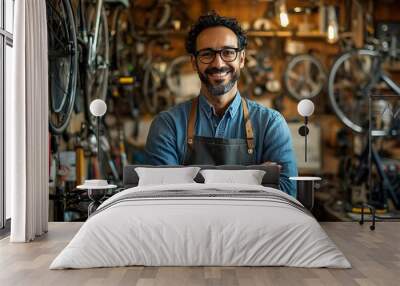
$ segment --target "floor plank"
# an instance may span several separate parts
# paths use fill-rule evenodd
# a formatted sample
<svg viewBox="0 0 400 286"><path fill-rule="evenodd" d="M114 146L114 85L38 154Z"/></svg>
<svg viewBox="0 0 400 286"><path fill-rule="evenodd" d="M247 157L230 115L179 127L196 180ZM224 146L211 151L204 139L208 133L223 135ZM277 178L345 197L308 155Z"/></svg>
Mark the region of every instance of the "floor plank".
<svg viewBox="0 0 400 286"><path fill-rule="evenodd" d="M398 273L400 273L400 222L379 222L375 231L370 231L367 225L361 226L356 223L348 222L330 222L321 224L330 237L343 252L352 264L353 269L315 269L279 267L127 267L73 270L64 270L50 271L48 267L57 254L62 250L80 228L83 223L49 223L49 233L30 243L9 243L8 238L0 240L0 285L4 286L29 285L64 285L68 286L75 285L125 285L148 286L178 286L182 285L205 286L225 285L230 286L300 285L309 286L326 285L385 286L398 285Z"/></svg>

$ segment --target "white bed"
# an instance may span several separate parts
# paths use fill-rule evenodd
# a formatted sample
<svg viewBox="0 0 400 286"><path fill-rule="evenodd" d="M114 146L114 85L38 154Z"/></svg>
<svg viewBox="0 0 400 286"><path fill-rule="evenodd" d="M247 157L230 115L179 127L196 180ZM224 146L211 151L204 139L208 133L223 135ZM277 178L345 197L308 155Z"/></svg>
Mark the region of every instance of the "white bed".
<svg viewBox="0 0 400 286"><path fill-rule="evenodd" d="M205 184L192 183L186 184L139 186L125 190L104 202L93 216L89 218L69 244L56 258L49 269L107 267L135 265L158 266L275 266L350 268L350 263L323 230L313 216L292 197L276 189L261 186L233 184Z"/></svg>

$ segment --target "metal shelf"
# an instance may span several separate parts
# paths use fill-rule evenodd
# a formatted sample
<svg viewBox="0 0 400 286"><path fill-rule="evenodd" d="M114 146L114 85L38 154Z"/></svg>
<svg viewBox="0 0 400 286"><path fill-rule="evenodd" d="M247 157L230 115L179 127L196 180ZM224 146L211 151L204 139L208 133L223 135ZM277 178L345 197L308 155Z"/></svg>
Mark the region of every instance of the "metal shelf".
<svg viewBox="0 0 400 286"><path fill-rule="evenodd" d="M287 30L279 30L263 31L259 31L249 30L246 34L250 37L278 37L285 38L294 37L301 38L322 39L326 40L326 33L322 33L318 31L303 32L299 32ZM163 35L174 36L186 36L189 31L183 30L174 30L168 29L170 30L149 30L143 33L140 33L141 36L159 36Z"/></svg>
<svg viewBox="0 0 400 286"><path fill-rule="evenodd" d="M283 30L281 31L247 31L247 35L251 37L284 37L282 38L289 37L307 38L322 39L326 39L326 34L319 31L299 32L291 31L287 30Z"/></svg>

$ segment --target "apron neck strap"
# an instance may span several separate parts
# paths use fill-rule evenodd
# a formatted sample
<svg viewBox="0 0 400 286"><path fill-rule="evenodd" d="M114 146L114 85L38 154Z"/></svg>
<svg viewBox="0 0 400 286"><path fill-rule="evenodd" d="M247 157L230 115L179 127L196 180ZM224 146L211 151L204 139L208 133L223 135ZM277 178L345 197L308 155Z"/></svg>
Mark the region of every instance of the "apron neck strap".
<svg viewBox="0 0 400 286"><path fill-rule="evenodd" d="M254 144L254 139L253 130L251 122L249 115L248 107L245 99L242 96L241 101L242 99L242 104L243 112L245 123L246 136L248 151L249 154L253 154Z"/></svg>
<svg viewBox="0 0 400 286"><path fill-rule="evenodd" d="M199 96L198 96L192 100L191 109L190 113L189 118L187 133L187 142L191 147L193 143L194 133L195 123L196 119Z"/></svg>
<svg viewBox="0 0 400 286"><path fill-rule="evenodd" d="M254 139L253 130L250 118L249 117L249 113L247 104L245 99L243 97L241 98L242 102L242 106L245 123L246 137L247 144L248 148L248 152L249 154L253 154L254 144ZM187 131L187 142L191 147L193 143L195 125L199 96L198 96L192 100L191 109L189 117L189 119Z"/></svg>

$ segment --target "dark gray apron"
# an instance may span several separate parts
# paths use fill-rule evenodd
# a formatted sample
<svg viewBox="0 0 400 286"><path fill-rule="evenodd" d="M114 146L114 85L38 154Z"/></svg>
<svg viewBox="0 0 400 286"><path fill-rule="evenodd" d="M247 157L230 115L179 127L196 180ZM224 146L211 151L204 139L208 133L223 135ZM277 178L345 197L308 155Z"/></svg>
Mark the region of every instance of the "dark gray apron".
<svg viewBox="0 0 400 286"><path fill-rule="evenodd" d="M244 98L242 98L242 105L245 122L246 139L242 139L238 138L230 139L199 136L194 136L198 102L199 98L197 97L192 100L192 104L188 122L187 137L187 148L184 158L183 165L225 165L229 164L238 165L250 165L255 164L254 142L252 125L249 116L247 104Z"/></svg>

